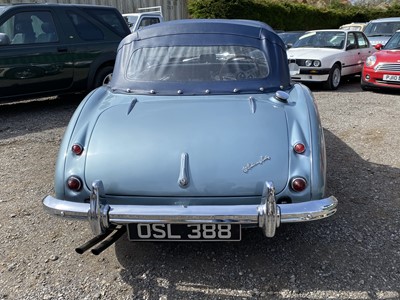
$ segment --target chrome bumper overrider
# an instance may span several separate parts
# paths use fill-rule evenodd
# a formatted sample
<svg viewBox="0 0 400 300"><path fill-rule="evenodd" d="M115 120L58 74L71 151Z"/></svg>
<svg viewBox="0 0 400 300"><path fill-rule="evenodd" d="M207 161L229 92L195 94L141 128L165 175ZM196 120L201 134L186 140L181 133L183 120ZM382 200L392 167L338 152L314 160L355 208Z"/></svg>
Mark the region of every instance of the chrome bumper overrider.
<svg viewBox="0 0 400 300"><path fill-rule="evenodd" d="M65 217L80 218L88 218L92 230L95 235L103 234L111 225L121 225L131 223L198 223L221 222L258 225L263 230L265 237L273 237L277 228L283 223L289 223L311 221L329 217L337 211L337 199L332 196L322 199L290 204L277 204L275 198L275 190L272 182L265 182L262 197L259 205L197 205L193 206L153 205L110 205L105 202L105 195L102 181L98 180L92 183L92 190L89 203L79 203L57 199L51 196L47 196L43 200L44 207L49 213Z"/></svg>

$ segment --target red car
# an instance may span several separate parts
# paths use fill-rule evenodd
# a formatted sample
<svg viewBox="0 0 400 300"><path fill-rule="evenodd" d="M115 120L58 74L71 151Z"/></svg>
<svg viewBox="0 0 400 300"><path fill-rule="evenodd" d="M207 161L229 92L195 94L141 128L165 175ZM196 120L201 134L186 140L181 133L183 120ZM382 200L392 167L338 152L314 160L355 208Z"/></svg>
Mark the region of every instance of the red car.
<svg viewBox="0 0 400 300"><path fill-rule="evenodd" d="M375 47L378 51L368 57L363 67L361 82L361 88L364 90L379 89L383 88L390 89L400 89L400 30L398 30L384 46L378 43Z"/></svg>

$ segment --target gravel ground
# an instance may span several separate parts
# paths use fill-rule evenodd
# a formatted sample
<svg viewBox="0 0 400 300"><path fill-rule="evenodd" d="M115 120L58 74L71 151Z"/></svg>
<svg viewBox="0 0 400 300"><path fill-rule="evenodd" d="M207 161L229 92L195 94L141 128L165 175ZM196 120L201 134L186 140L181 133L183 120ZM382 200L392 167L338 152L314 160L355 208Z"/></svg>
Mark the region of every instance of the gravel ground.
<svg viewBox="0 0 400 300"><path fill-rule="evenodd" d="M0 299L318 299L400 299L400 160L398 156L400 145L400 94L362 92L358 83L345 83L338 91L323 91L313 88L318 104L326 136L328 163L328 193L336 196L340 203L338 213L331 218L312 223L281 226L273 239L265 239L259 230L246 230L240 243L130 243L124 237L98 257L87 253L79 256L73 249L92 237L87 222L79 222L52 217L42 210L41 200L46 194L53 193L54 166L59 144L66 126L80 99L43 99L39 101L0 104Z"/></svg>

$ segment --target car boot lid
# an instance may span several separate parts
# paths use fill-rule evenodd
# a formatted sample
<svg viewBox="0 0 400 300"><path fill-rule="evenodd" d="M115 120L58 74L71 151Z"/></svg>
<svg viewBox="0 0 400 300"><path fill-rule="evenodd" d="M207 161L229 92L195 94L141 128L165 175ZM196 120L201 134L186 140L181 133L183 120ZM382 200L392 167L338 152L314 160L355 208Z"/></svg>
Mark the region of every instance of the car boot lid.
<svg viewBox="0 0 400 300"><path fill-rule="evenodd" d="M288 152L281 149L289 149L286 115L283 107L267 101L257 101L243 97L244 100L233 101L228 98L177 101L162 97L156 101L133 101L129 103L111 106L100 114L93 129L87 150L85 179L88 186L97 179L103 180L106 194L152 196L200 196L204 195L223 196L248 196L261 194L263 183L267 180L273 181L277 192L281 191L287 185L288 169Z"/></svg>

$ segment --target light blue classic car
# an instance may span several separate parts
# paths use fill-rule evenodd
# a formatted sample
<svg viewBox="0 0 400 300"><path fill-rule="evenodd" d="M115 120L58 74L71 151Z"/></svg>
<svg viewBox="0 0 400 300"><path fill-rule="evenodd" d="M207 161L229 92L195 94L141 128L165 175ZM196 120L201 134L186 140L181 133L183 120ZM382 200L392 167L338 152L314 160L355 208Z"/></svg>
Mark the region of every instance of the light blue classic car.
<svg viewBox="0 0 400 300"><path fill-rule="evenodd" d="M113 76L111 83L93 91L80 103L67 128L60 149L55 172L55 196L46 196L43 201L45 209L52 214L67 217L88 219L95 238L76 249L79 254L91 248L93 254L98 254L127 231L128 238L133 241L165 240L180 241L224 241L241 240L241 227L260 227L265 237L273 237L280 224L318 220L333 215L338 207L336 197L325 197L326 179L326 161L323 131L313 95L306 86L291 83L284 43L269 26L261 22L241 20L180 20L149 26L126 37L120 44Z"/></svg>

